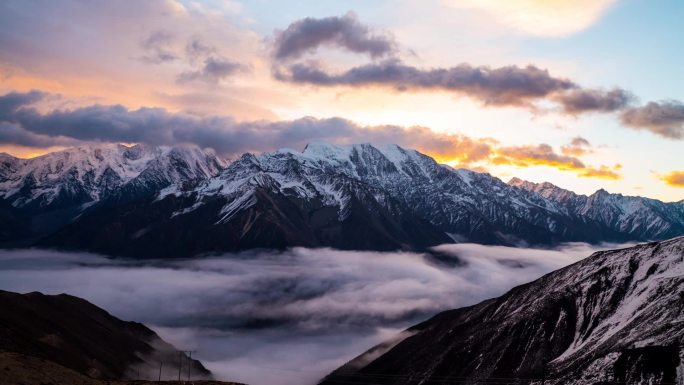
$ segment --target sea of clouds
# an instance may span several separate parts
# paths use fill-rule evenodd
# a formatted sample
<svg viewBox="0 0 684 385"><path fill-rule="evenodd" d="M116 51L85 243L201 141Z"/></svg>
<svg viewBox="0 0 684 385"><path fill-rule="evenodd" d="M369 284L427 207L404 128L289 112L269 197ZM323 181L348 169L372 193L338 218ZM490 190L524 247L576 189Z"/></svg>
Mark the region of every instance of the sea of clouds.
<svg viewBox="0 0 684 385"><path fill-rule="evenodd" d="M179 349L192 350L218 378L256 385L313 385L327 373L378 343L396 338L404 329L441 311L468 305L502 294L513 287L580 260L598 250L614 248L618 245L593 246L581 243L570 243L551 249L516 248L470 244L437 245L430 253L349 251L297 248L282 252L256 251L193 259L130 261L83 253L66 253L42 250L0 250L0 289L18 292L40 291L48 294L67 293L84 298L122 319L140 321L151 327Z"/></svg>

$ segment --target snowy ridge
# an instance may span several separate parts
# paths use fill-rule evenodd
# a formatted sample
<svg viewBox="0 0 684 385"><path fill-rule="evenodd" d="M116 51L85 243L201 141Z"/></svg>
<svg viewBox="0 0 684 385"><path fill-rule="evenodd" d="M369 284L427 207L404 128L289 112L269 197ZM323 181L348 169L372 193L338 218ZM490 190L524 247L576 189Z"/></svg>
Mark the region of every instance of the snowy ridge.
<svg viewBox="0 0 684 385"><path fill-rule="evenodd" d="M568 213L589 218L623 233L635 233L644 234L644 239L654 239L671 237L681 234L684 227L684 202L665 203L654 199L616 194L612 194L602 189L589 196L578 194L558 187L548 182L535 183L514 178L507 183L518 188L535 193L562 206Z"/></svg>
<svg viewBox="0 0 684 385"><path fill-rule="evenodd" d="M633 247L596 253L582 261L547 275L531 283L515 288L502 296L470 307L444 312L421 324L409 329L413 335L370 363L366 362L352 376L329 377L331 384L343 379L347 383L355 383L378 373L391 372L397 375L390 379L377 376L377 384L418 384L446 377L487 378L541 378L544 371L548 384L590 384L613 383L653 384L664 383L680 384L684 379L684 283L684 236L670 240L638 245Z"/></svg>
<svg viewBox="0 0 684 385"><path fill-rule="evenodd" d="M349 215L351 201L358 200L387 207L395 200L438 227L451 238L486 243L551 243L563 240L593 241L667 238L684 232L684 211L653 200L610 195L599 204L593 203L601 193L588 197L580 196L547 183L539 185L515 179L507 184L489 175L438 164L431 158L416 151L394 145L374 146L370 144L336 145L318 142L308 144L303 151L283 149L258 155L246 154L228 167L219 175L206 181L194 191L199 202L216 195L228 198L224 210L232 215L222 217L217 223L224 223L241 210L249 209L258 198L248 199L242 195L253 195L258 187L279 195L335 207L341 222ZM606 208L607 202L618 199L622 203ZM657 210L649 209L655 205Z"/></svg>
<svg viewBox="0 0 684 385"><path fill-rule="evenodd" d="M0 155L0 182L0 194L10 206L32 213L71 207L79 208L54 220L44 221L49 226L44 233L73 222L65 232L71 234L70 245L82 245L85 233L102 240L89 226L102 226L103 238L108 225L116 232L122 216L128 217L127 230L132 234L157 226L159 233L149 230L135 239L146 247L167 240L169 231L178 231L178 236L188 236L194 243L185 252L217 251L258 247L323 246L381 250L414 249L452 241L513 245L550 245L567 241L617 242L665 239L684 234L684 204L599 192L587 197L547 184L538 185L518 180L506 183L491 175L442 165L423 153L393 145L376 146L369 144L338 145L311 143L302 151L286 149L256 155L247 153L227 166L212 153L193 148L103 146L68 150L27 161ZM198 230L214 236L202 244L197 240ZM103 200L115 211L97 211L101 205L91 204ZM105 253L115 248L116 239L107 239ZM62 244L56 234L49 244ZM132 246L124 252L134 253Z"/></svg>
<svg viewBox="0 0 684 385"><path fill-rule="evenodd" d="M367 144L342 146L319 143L311 143L301 152L288 149L257 155L247 154L232 164L218 176L206 182L196 190L200 196L222 195L231 197L238 190L248 194L254 191L244 188L246 184L267 188L282 194L308 200L320 200L326 205L337 206L340 220L344 220L351 197L367 199L367 190L382 190L370 194L377 204L386 205L389 196L404 201L418 200L419 209L438 212L447 226L461 220L462 216L452 211L460 211L455 206L477 206L493 189L495 194L490 200L512 197L511 204L519 211L538 210L559 211L554 204L527 193L512 189L497 179L465 170L455 170L439 165L432 159L414 150L407 150L395 145L377 147ZM435 207L430 198L435 193L439 195L438 199L450 207ZM236 207L229 201L226 209L232 212ZM485 187L490 191L482 192L474 189L478 187ZM423 215L428 219L431 213L427 212ZM461 233L453 229L452 233ZM491 186L493 180L497 185Z"/></svg>
<svg viewBox="0 0 684 385"><path fill-rule="evenodd" d="M212 154L195 147L153 147L142 145L129 147L117 144L104 144L96 146L77 147L29 159L18 159L4 154L0 159L0 196L16 207L34 206L48 206L61 199L73 203L84 203L98 200L117 189L128 184L143 184L150 183L170 185L193 180L203 180L217 174L225 165L224 161Z"/></svg>

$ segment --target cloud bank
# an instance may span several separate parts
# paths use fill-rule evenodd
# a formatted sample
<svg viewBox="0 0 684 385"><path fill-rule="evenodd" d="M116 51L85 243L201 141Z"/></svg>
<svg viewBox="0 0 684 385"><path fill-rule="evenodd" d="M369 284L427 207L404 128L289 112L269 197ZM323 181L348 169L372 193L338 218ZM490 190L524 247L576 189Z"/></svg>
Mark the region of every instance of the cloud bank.
<svg viewBox="0 0 684 385"><path fill-rule="evenodd" d="M465 244L441 245L430 254L362 252L297 248L283 252L255 251L194 260L146 261L114 260L91 254L75 254L36 250L0 251L0 289L21 292L40 291L53 294L64 292L83 297L121 318L147 323L178 348L198 350L197 356L220 377L257 385L312 385L326 373L377 343L393 338L405 328L443 310L469 305L503 293L513 287L586 257L596 249L588 245L575 243L552 250L522 249Z"/></svg>
<svg viewBox="0 0 684 385"><path fill-rule="evenodd" d="M611 89L587 88L570 79L554 76L547 70L533 65L521 66L511 65L494 68L486 66L476 66L466 63L444 68L420 68L406 63L400 57L397 45L390 35L379 37L371 32L370 28L359 22L353 14L340 17L333 17L320 19L308 18L293 22L285 31L276 31L273 41L273 56L272 71L275 78L280 81L324 87L344 86L353 88L384 87L400 92L413 91L445 91L480 102L485 106L526 108L536 112L549 110L545 103L554 105L557 112L573 116L590 113L618 113L620 122L629 127L647 130L669 139L684 139L684 105L676 101L657 103L651 102L643 106L633 107L636 97L629 91L616 87ZM322 60L305 60L305 54L314 52L321 45L329 45L344 51L368 55L372 62L342 70L330 70ZM514 7L525 9L530 8L557 13L561 4L541 6L518 2ZM594 2L594 7L565 6L570 10L577 11L588 8L594 9L590 14L598 14L613 1Z"/></svg>
<svg viewBox="0 0 684 385"><path fill-rule="evenodd" d="M475 67L465 63L451 68L421 69L405 64L396 59L356 67L339 74L331 74L315 64L299 63L290 66L288 72L276 71L276 77L281 80L324 86L342 85L349 86L386 86L402 91L413 89L420 90L441 90L455 92L479 101L485 105L500 106L532 107L532 102L557 92L574 88L575 84L566 79L552 77L547 71L531 65L526 67L510 66L497 68Z"/></svg>
<svg viewBox="0 0 684 385"><path fill-rule="evenodd" d="M428 91L433 90L453 92L479 101L487 106L510 106L537 109L536 102L547 100L557 103L563 112L574 115L589 112L611 112L624 108L633 101L632 94L617 88L608 91L599 89L585 89L569 79L552 76L547 70L531 65L520 67L515 65L493 68L463 63L453 67L423 69L404 63L398 56L397 45L389 33L382 37L358 21L352 13L341 17L332 17L319 19L307 18L293 22L285 31L276 31L273 43L273 72L276 79L289 82L322 86L350 86L355 87L382 86L401 91L414 90ZM372 59L388 58L380 62L373 62L336 73L329 72L318 61L300 60L305 54L315 52L321 45L328 45L345 51L366 54Z"/></svg>
<svg viewBox="0 0 684 385"><path fill-rule="evenodd" d="M161 108L142 108L132 111L121 105L94 105L72 109L55 109L41 113L35 104L52 95L36 91L26 93L11 93L0 97L0 142L39 147L51 145L73 145L83 142L105 142L146 143L152 145L175 145L182 143L212 148L222 155L232 157L247 152L260 152L283 148L302 148L311 141L322 140L339 144L366 143L395 144L425 152L443 162L456 162L461 165L476 167L475 163L505 164L525 167L542 165L572 171L583 177L618 179L620 175L605 166L595 167L586 165L575 156L559 154L548 144L508 147L501 146L496 140L471 138L463 135L438 133L426 127L417 126L405 127L391 125L363 126L341 118L316 119L308 117L290 121L268 121L238 122L228 116L201 117L171 112Z"/></svg>

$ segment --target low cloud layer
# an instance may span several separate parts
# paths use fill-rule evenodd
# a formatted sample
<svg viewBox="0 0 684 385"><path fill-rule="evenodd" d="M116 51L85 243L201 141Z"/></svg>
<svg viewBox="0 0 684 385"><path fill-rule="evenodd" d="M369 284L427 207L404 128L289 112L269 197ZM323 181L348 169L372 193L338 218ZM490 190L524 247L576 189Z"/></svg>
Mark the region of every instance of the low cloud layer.
<svg viewBox="0 0 684 385"><path fill-rule="evenodd" d="M574 172L580 176L616 179L621 176L605 166L597 167L586 165L575 156L559 154L548 144L508 147L501 146L496 140L471 138L463 135L438 133L421 126L404 127L392 125L362 126L341 118L316 119L306 118L289 121L275 121L238 122L227 116L201 117L171 112L160 108L144 108L130 110L123 106L94 105L72 109L57 109L41 112L34 104L52 95L34 91L29 93L11 93L0 97L0 142L39 147L51 145L74 145L83 142L107 142L144 143L152 145L176 145L182 143L212 148L224 156L234 157L246 152L270 151L280 148L302 148L311 141L322 140L340 144L362 143L395 144L425 152L443 162L451 162L470 167L478 167L488 163L513 165L523 167L544 165Z"/></svg>
<svg viewBox="0 0 684 385"><path fill-rule="evenodd" d="M439 245L432 254L362 252L298 248L283 252L248 252L194 260L144 261L114 260L91 254L72 254L38 250L0 251L0 289L21 292L40 291L53 294L64 292L83 297L121 318L147 323L179 348L197 350L196 355L220 377L258 385L312 385L326 373L377 343L393 338L403 329L440 311L472 304L503 293L511 288L588 256L595 248L585 244L569 244L554 250L522 249L465 244Z"/></svg>

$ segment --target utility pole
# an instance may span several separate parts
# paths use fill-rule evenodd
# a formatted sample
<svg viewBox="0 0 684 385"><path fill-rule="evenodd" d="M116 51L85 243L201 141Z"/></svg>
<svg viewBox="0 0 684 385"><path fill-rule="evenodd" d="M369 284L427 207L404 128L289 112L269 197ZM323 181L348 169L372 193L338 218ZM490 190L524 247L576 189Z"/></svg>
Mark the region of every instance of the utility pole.
<svg viewBox="0 0 684 385"><path fill-rule="evenodd" d="M188 381L190 381L191 374L192 358L192 351L189 351L188 366Z"/></svg>
<svg viewBox="0 0 684 385"><path fill-rule="evenodd" d="M179 351L179 363L178 380L179 384L181 380L182 358L183 351Z"/></svg>
<svg viewBox="0 0 684 385"><path fill-rule="evenodd" d="M189 351L182 351L182 353L184 353L188 355L188 371L187 376L189 382L191 378L192 354L193 353L198 351L187 350ZM180 374L179 376L179 382L180 380Z"/></svg>
<svg viewBox="0 0 684 385"><path fill-rule="evenodd" d="M158 378L158 382L162 381L161 380L162 369L163 365L163 361L160 361L159 373Z"/></svg>

